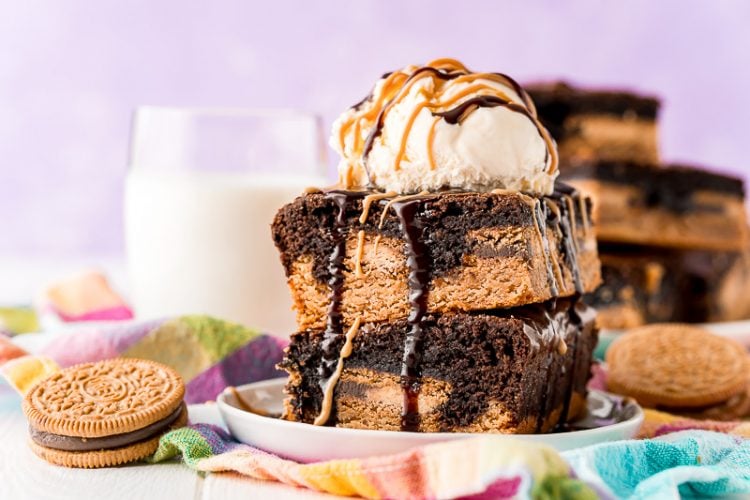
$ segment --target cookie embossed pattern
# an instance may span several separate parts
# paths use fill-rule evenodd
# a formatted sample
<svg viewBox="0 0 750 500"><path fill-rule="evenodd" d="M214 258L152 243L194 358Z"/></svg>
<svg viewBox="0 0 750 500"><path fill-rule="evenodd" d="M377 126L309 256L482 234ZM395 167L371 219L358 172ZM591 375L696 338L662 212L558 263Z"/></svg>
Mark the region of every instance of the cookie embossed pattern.
<svg viewBox="0 0 750 500"><path fill-rule="evenodd" d="M120 358L99 362L72 366L55 374L36 385L24 398L23 409L29 423L31 449L46 460L61 465L77 467L101 467L114 465L144 458L155 451L160 436L170 428L185 425L187 421L187 409L183 402L184 384L180 376L168 366L145 360Z"/></svg>
<svg viewBox="0 0 750 500"><path fill-rule="evenodd" d="M747 417L748 406L746 398L750 385L750 359L743 345L733 340L714 335L699 327L681 324L654 324L635 329L613 342L606 355L608 370L607 386L609 390L635 398L644 407L656 408L682 415L697 416L706 415L719 420Z"/></svg>

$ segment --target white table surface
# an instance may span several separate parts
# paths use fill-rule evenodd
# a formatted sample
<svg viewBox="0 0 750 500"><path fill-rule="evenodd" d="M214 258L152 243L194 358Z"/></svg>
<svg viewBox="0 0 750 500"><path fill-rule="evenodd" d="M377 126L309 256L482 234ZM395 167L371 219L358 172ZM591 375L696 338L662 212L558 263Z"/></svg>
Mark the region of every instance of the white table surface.
<svg viewBox="0 0 750 500"><path fill-rule="evenodd" d="M298 499L325 499L340 498L274 483L257 481L231 473L200 474L177 462L149 465L143 464L91 470L65 468L51 465L36 457L27 446L27 423L21 411L21 398L0 380L0 500L11 499L100 499L114 500L157 499L161 500L186 499L246 500L271 498L275 500ZM86 269L103 270L119 290L128 289L122 258L105 256L97 258L75 259L23 258L0 256L0 305L29 304L49 282Z"/></svg>
<svg viewBox="0 0 750 500"><path fill-rule="evenodd" d="M275 500L298 499L326 499L341 498L269 482L258 481L232 473L198 473L177 461L153 465L141 464L93 470L64 468L48 464L34 455L27 445L27 423L20 409L21 399L6 385L0 385L0 483L0 499L69 499L74 500L89 499L157 499L161 500L182 499L242 500L271 498ZM201 420L205 420L205 408L198 408L202 414Z"/></svg>

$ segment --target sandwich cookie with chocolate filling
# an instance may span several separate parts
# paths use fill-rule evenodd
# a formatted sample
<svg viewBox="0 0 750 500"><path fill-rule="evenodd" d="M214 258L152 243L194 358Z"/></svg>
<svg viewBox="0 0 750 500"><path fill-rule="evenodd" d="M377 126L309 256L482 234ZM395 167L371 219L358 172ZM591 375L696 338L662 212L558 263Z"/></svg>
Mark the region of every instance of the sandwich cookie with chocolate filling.
<svg viewBox="0 0 750 500"><path fill-rule="evenodd" d="M187 425L187 409L183 401L184 383L179 374L167 366L149 360L119 358L99 362L76 365L63 370L40 382L28 392L23 402L23 410L29 422L30 445L35 454L53 464L71 467L92 468L113 466L144 459L156 451L160 437L169 430Z"/></svg>

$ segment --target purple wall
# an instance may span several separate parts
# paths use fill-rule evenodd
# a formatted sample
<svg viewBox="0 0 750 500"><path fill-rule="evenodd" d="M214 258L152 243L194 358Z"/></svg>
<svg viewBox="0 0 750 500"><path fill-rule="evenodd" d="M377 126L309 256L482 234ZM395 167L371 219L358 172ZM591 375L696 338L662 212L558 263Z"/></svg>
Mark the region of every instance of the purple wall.
<svg viewBox="0 0 750 500"><path fill-rule="evenodd" d="M327 125L341 109L362 98L376 77L390 68L443 56L459 57L472 68L504 71L522 80L560 75L590 84L619 84L656 92L665 97L662 133L663 154L669 159L689 160L744 174L750 173L745 154L750 120L750 2L669 0L620 2L582 1L496 2L342 0L323 2L249 1L188 2L183 0L112 2L95 0L56 2L5 2L0 9L0 173L0 253L64 255L121 251L121 197L131 110L137 104L299 107L323 113Z"/></svg>

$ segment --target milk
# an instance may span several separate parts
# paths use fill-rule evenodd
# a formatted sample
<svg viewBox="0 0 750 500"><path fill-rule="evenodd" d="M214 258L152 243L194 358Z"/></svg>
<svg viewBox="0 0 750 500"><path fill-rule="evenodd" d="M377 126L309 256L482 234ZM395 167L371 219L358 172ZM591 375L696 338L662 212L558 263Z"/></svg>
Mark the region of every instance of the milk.
<svg viewBox="0 0 750 500"><path fill-rule="evenodd" d="M273 243L270 225L279 208L301 194L306 187L328 184L324 178L245 173L185 172L156 172L145 169L132 169L126 181L125 212L126 242L133 303L138 318L151 318L187 314L207 314L236 322L284 337L296 330L290 297L278 252Z"/></svg>

